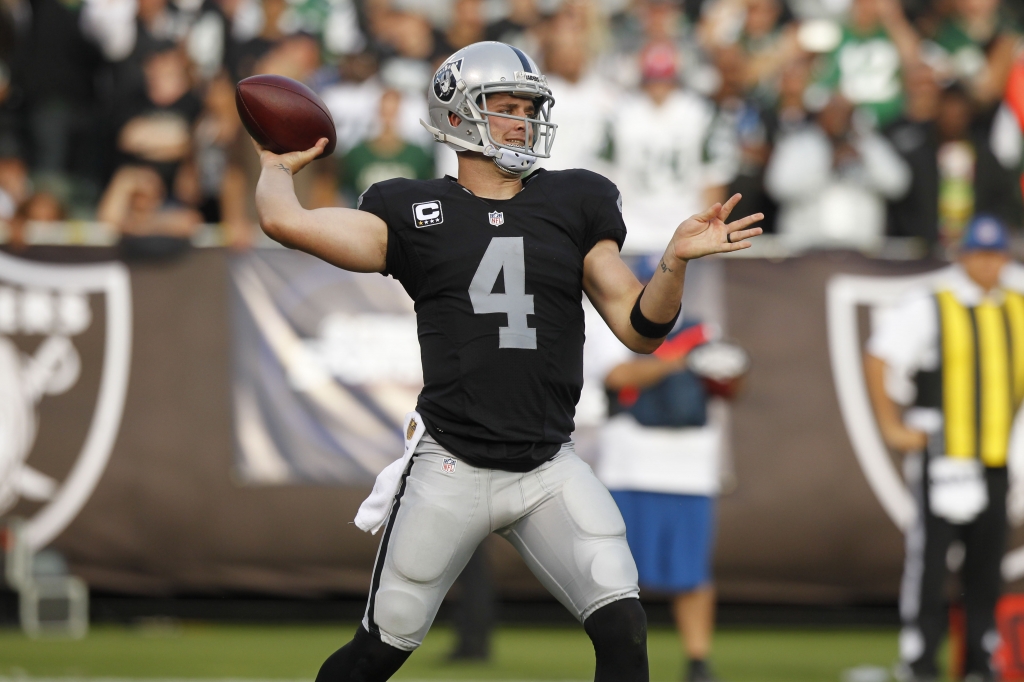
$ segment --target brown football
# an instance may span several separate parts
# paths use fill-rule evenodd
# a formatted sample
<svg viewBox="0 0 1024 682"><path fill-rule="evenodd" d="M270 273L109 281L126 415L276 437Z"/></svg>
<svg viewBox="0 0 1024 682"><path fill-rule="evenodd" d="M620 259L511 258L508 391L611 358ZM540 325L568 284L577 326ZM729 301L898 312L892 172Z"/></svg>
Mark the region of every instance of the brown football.
<svg viewBox="0 0 1024 682"><path fill-rule="evenodd" d="M264 148L277 154L305 150L314 146L319 138L327 137L328 143L320 158L330 155L336 147L336 129L332 117L324 103L314 91L300 82L283 76L273 75L255 75L240 81L236 87L236 106L245 130Z"/></svg>

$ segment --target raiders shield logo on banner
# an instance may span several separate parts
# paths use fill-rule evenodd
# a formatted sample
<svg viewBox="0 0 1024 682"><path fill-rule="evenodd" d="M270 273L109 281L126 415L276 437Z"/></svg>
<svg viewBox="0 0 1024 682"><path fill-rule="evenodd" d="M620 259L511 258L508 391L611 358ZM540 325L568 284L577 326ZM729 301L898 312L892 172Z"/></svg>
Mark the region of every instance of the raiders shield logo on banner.
<svg viewBox="0 0 1024 682"><path fill-rule="evenodd" d="M871 310L871 319L885 308L896 304L913 289L934 289L950 275L952 269L947 267L924 274L898 277L839 275L830 280L827 289L827 321L830 359L842 417L857 459L870 487L888 516L902 532L909 531L916 519L917 511L915 502L882 438L868 394L862 358L861 329L858 323L860 307ZM1024 577L1024 547L1007 552L1002 567L1004 578L1010 581ZM1020 411L1015 422L1010 444L1011 481L1015 460L1020 463L1024 454L1024 426Z"/></svg>
<svg viewBox="0 0 1024 682"><path fill-rule="evenodd" d="M88 500L105 469L120 426L128 382L131 348L131 297L128 270L120 263L81 265L40 264L0 254L0 516L13 513L28 517L24 534L33 551L46 546L66 528ZM45 472L36 467L35 446L42 437L50 444L49 432L65 430L66 424L49 422L39 414L47 401L80 398L75 389L83 376L98 387L83 439L76 452L62 453L47 452ZM102 351L82 355L80 339L102 335Z"/></svg>

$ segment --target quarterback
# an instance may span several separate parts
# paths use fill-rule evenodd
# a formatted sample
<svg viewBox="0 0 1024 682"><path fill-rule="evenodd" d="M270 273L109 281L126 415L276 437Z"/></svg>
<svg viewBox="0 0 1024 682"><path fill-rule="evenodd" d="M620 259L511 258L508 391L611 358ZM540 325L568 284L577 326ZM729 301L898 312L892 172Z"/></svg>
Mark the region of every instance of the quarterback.
<svg viewBox="0 0 1024 682"><path fill-rule="evenodd" d="M255 195L261 226L271 238L350 271L387 274L399 281L415 303L425 385L406 427L406 456L383 472L355 522L365 529L383 528L364 619L353 640L331 655L321 668L316 682L387 681L423 640L444 596L481 542L492 531L508 539L547 589L582 622L596 652L596 680L608 682L648 681L645 614L638 599L637 571L626 542L624 522L609 493L574 452L571 434L583 380L584 292L623 345L645 354L658 348L679 316L687 260L749 247L760 213L726 224L738 195L682 222L674 232L652 280L643 288L618 255L625 235L620 194L611 181L585 170L527 172L538 158L549 157L556 127L549 119L554 98L535 62L514 46L484 41L455 52L437 71L429 91L429 132L459 153L458 177L423 181L397 179L373 184L361 197L357 209L303 209L296 198L291 177L323 151L326 139L307 151L277 155L259 148L262 171Z"/></svg>

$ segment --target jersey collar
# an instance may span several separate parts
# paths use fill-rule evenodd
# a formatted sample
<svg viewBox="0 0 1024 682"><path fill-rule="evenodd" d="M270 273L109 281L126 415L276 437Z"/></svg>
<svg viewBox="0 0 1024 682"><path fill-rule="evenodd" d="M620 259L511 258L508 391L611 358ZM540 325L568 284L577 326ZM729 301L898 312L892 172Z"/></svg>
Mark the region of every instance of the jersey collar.
<svg viewBox="0 0 1024 682"><path fill-rule="evenodd" d="M458 179L448 174L444 175L444 179L450 181L453 185L467 194L482 201L489 202L500 202L511 201L519 197L534 180L542 174L548 172L542 168L537 168L521 180L523 186L519 193L508 199L486 199L481 197L477 197L472 191L458 183Z"/></svg>

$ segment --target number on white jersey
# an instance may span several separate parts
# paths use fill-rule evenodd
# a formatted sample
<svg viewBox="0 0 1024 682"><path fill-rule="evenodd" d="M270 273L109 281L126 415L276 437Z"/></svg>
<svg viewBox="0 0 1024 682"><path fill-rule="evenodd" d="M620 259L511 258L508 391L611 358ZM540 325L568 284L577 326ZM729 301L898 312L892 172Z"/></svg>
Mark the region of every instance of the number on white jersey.
<svg viewBox="0 0 1024 682"><path fill-rule="evenodd" d="M468 291L475 314L507 313L508 326L499 328L499 348L537 349L536 329L528 327L527 315L534 314L533 295L525 295L525 257L523 237L493 237L490 242L477 269ZM502 270L504 274L505 293L491 293Z"/></svg>
<svg viewBox="0 0 1024 682"><path fill-rule="evenodd" d="M897 96L901 87L899 72L900 66L900 58L896 47L887 39L875 39L857 44L848 44L841 48L839 55L841 74L840 87L843 95L855 104L885 102Z"/></svg>

